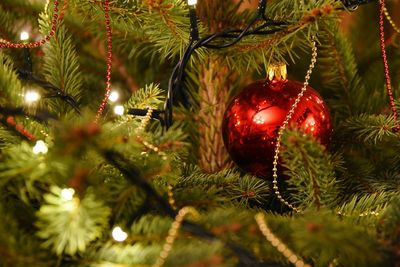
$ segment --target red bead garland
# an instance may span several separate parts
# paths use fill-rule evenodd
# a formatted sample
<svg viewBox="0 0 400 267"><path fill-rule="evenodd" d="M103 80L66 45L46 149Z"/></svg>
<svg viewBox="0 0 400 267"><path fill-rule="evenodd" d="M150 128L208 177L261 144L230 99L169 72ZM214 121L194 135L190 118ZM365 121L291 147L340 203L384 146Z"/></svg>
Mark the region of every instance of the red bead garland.
<svg viewBox="0 0 400 267"><path fill-rule="evenodd" d="M0 48L12 48L16 49L21 48L34 48L39 47L46 43L46 42L50 40L50 38L54 36L57 28L57 24L59 20L59 16L58 11L59 13L58 5L59 7L59 2L56 0L54 2L54 11L51 28L49 34L42 38L42 40L30 43L18 43L4 42L0 42Z"/></svg>
<svg viewBox="0 0 400 267"><path fill-rule="evenodd" d="M397 110L395 104L393 95L389 70L386 51L385 45L384 24L384 16L385 4L384 0L380 0L379 3L380 10L379 19L380 42L381 53L384 65L385 79L390 104L393 115L394 121L394 129L392 130L399 131L400 127L397 120Z"/></svg>
<svg viewBox="0 0 400 267"><path fill-rule="evenodd" d="M22 135L26 137L28 140L33 141L36 139L35 136L26 129L25 129L23 125L17 123L13 117L12 116L8 116L6 120L7 124L14 128L14 129Z"/></svg>
<svg viewBox="0 0 400 267"><path fill-rule="evenodd" d="M111 88L111 79L112 57L113 57L112 50L112 35L110 19L109 14L109 0L105 0L103 8L104 8L104 13L107 35L107 60L106 58L107 63L106 84L106 91L103 99L96 116L95 122L97 122L101 116L107 103L110 94Z"/></svg>

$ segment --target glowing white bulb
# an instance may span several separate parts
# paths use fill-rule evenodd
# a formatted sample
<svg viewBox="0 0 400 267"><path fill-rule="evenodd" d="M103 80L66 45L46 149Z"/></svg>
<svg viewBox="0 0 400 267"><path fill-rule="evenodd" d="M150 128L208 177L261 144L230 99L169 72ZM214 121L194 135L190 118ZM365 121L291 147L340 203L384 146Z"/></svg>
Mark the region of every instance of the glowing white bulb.
<svg viewBox="0 0 400 267"><path fill-rule="evenodd" d="M20 40L23 41L27 41L30 37L29 33L26 31L22 31L20 34Z"/></svg>
<svg viewBox="0 0 400 267"><path fill-rule="evenodd" d="M33 148L33 150L32 148L34 154L46 154L48 152L48 148L45 142L41 140L38 140Z"/></svg>
<svg viewBox="0 0 400 267"><path fill-rule="evenodd" d="M61 195L62 199L66 201L70 201L72 200L75 193L75 190L71 188L66 189L66 188L61 190Z"/></svg>
<svg viewBox="0 0 400 267"><path fill-rule="evenodd" d="M118 227L115 227L112 231L112 236L115 241L122 242L126 240L128 236L128 234L121 229L121 228L117 226Z"/></svg>
<svg viewBox="0 0 400 267"><path fill-rule="evenodd" d="M119 98L119 93L116 91L112 91L110 94L108 99L112 102L116 102Z"/></svg>
<svg viewBox="0 0 400 267"><path fill-rule="evenodd" d="M34 91L27 91L25 94L25 101L30 104L39 100L41 96L40 95L38 92Z"/></svg>
<svg viewBox="0 0 400 267"><path fill-rule="evenodd" d="M197 0L188 0L188 5L192 6L197 4Z"/></svg>
<svg viewBox="0 0 400 267"><path fill-rule="evenodd" d="M117 115L123 115L124 113L124 107L122 105L118 105L114 107L114 113Z"/></svg>

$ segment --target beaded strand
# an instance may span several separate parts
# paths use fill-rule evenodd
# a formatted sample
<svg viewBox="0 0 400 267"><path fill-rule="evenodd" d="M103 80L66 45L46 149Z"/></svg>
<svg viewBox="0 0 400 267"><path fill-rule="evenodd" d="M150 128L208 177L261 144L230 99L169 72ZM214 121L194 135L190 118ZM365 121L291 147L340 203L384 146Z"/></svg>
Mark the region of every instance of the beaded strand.
<svg viewBox="0 0 400 267"><path fill-rule="evenodd" d="M103 113L109 97L110 96L111 86L111 76L112 62L113 56L112 47L113 49L112 42L112 33L110 20L109 9L109 0L104 0L104 6L103 4L105 22L107 35L107 56L106 60L107 64L106 79L106 87L104 96L102 101L100 105L96 116L95 121L97 123Z"/></svg>
<svg viewBox="0 0 400 267"><path fill-rule="evenodd" d="M167 238L162 250L159 255L158 259L152 267L159 267L163 266L172 249L172 247L178 234L178 231L184 219L187 215L192 214L196 220L200 216L198 212L192 207L185 207L180 210L179 211L175 218L175 220L172 224L170 229L169 229Z"/></svg>
<svg viewBox="0 0 400 267"><path fill-rule="evenodd" d="M0 48L11 48L15 49L26 48L34 48L42 46L44 44L50 40L55 34L57 28L57 24L59 20L59 10L58 8L59 4L58 0L54 0L54 12L51 25L51 29L49 33L39 41L29 43L23 42L25 43L14 43L0 39Z"/></svg>
<svg viewBox="0 0 400 267"><path fill-rule="evenodd" d="M399 35L400 33L400 29L395 23L389 13L386 7L384 7L383 12L384 10L384 14L386 18L393 28Z"/></svg>
<svg viewBox="0 0 400 267"><path fill-rule="evenodd" d="M389 101L391 108L393 114L394 126L393 130L396 132L400 130L400 126L397 120L397 111L393 95L390 74L389 69L385 44L384 22L385 4L384 0L380 0L379 3L379 22L380 44L381 54L382 58L384 67L385 79L385 81L389 98Z"/></svg>
<svg viewBox="0 0 400 267"><path fill-rule="evenodd" d="M255 219L257 223L260 230L268 242L274 247L284 256L288 259L288 261L295 265L295 267L310 267L312 266L306 263L282 242L271 230L268 226L262 213L259 213L255 215Z"/></svg>
<svg viewBox="0 0 400 267"><path fill-rule="evenodd" d="M291 107L282 125L279 130L277 138L275 147L275 151L273 165L273 187L275 194L280 201L291 209L298 213L301 211L288 202L288 201L283 198L279 190L278 185L277 179L278 177L277 172L277 168L280 150L282 136L288 125L290 120L292 117L296 108L307 89L311 75L316 63L317 59L317 47L314 39L312 42L312 56L311 63L307 72L303 86L295 101Z"/></svg>

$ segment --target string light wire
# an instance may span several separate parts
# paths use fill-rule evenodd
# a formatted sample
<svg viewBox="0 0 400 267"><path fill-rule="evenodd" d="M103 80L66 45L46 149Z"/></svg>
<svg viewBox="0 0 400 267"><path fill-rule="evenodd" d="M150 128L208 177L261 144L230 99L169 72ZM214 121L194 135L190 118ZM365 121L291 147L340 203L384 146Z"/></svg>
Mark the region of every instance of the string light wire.
<svg viewBox="0 0 400 267"><path fill-rule="evenodd" d="M211 49L222 49L230 47L241 41L245 36L254 35L270 35L285 30L288 26L287 22L269 19L265 16L266 6L266 0L259 0L257 12L247 25L242 29L227 29L198 39L198 36L191 34L187 48L185 50L181 59L174 68L169 80L167 97L164 106L164 122L167 129L172 125L173 109L174 96L181 93L184 107L189 108L191 106L188 94L184 88L184 79L185 69L191 56L196 49L203 47ZM353 8L359 5L371 2L371 0L342 0L344 8L337 8L340 10L351 7ZM194 15L191 13L195 12L194 6L190 6L191 22ZM191 23L191 33L196 32L194 29L193 23ZM262 22L261 25L255 27L257 22ZM223 40L223 42L217 41L218 40Z"/></svg>

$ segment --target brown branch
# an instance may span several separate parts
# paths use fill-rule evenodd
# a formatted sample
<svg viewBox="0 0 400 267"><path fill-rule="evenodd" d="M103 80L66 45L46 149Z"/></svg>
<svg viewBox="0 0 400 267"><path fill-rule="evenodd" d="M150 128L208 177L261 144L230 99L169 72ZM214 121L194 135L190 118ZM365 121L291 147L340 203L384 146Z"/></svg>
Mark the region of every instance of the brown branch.
<svg viewBox="0 0 400 267"><path fill-rule="evenodd" d="M323 16L331 14L334 9L331 4L327 4L319 8L316 8L310 11L306 14L295 24L289 27L285 30L276 34L272 37L260 43L243 45L238 45L238 50L241 52L246 52L258 49L263 49L268 47L282 39L284 37L288 35L304 28L310 24L314 22Z"/></svg>

